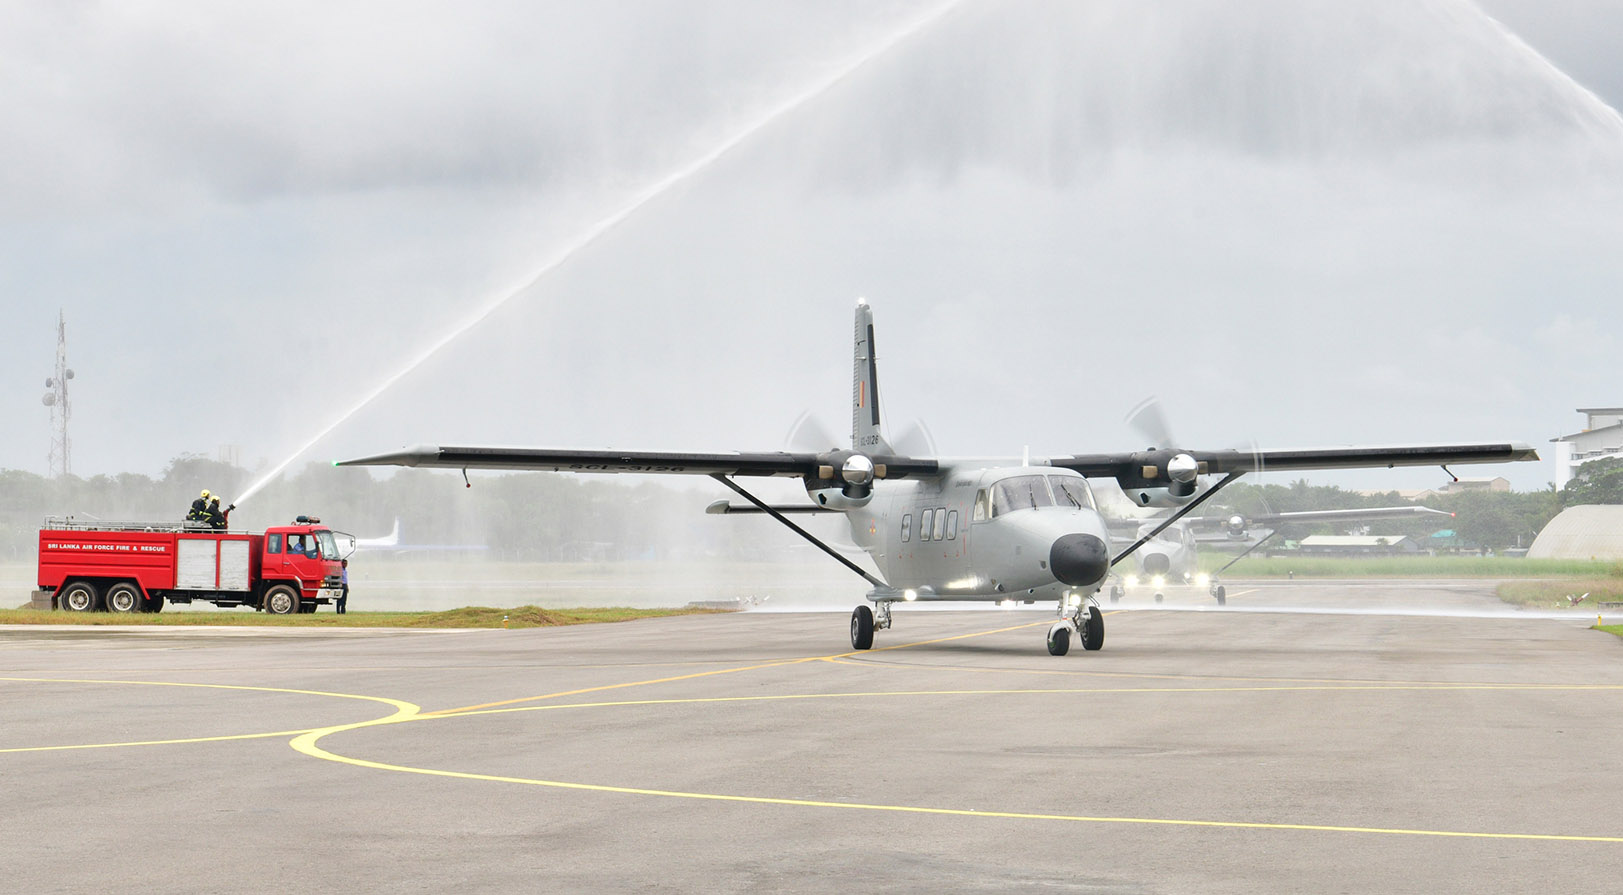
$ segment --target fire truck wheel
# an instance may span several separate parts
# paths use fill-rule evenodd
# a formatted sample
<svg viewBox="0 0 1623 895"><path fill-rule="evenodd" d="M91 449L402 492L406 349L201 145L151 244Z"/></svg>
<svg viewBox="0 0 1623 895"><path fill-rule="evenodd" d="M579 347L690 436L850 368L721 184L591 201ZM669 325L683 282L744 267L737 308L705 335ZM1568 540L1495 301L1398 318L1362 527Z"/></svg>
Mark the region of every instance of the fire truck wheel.
<svg viewBox="0 0 1623 895"><path fill-rule="evenodd" d="M298 611L300 603L299 594L287 585L278 585L271 588L266 592L263 602L264 611L270 614L279 615L293 614Z"/></svg>
<svg viewBox="0 0 1623 895"><path fill-rule="evenodd" d="M85 582L75 582L60 590L57 599L59 608L65 611L84 612L94 611L98 608L99 598L96 589L92 584Z"/></svg>
<svg viewBox="0 0 1623 895"><path fill-rule="evenodd" d="M111 586L106 592L105 599L108 611L121 614L138 612L142 607L144 600L138 588L126 582L120 582Z"/></svg>
<svg viewBox="0 0 1623 895"><path fill-rule="evenodd" d="M164 598L160 595L151 595L148 599L145 605L144 611L151 613L157 613L162 611L164 604Z"/></svg>
<svg viewBox="0 0 1623 895"><path fill-rule="evenodd" d="M316 612L317 604L313 601L301 601L298 612L302 614L311 614Z"/></svg>

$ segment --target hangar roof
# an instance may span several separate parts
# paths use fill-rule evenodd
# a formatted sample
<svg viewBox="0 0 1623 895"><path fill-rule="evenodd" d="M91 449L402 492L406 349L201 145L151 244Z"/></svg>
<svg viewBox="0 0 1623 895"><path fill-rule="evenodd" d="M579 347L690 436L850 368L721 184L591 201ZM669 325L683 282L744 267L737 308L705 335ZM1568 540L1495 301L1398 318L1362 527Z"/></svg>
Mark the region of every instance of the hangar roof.
<svg viewBox="0 0 1623 895"><path fill-rule="evenodd" d="M1589 559L1623 559L1623 505L1586 505L1567 508L1551 520L1537 536L1526 554L1530 558Z"/></svg>

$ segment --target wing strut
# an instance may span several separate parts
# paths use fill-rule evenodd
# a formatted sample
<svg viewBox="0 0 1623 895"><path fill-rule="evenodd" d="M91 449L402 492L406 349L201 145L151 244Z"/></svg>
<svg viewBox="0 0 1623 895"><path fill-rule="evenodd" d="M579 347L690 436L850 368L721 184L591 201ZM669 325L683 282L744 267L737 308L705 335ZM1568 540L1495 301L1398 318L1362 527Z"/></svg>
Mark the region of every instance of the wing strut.
<svg viewBox="0 0 1623 895"><path fill-rule="evenodd" d="M713 473L709 475L746 499L763 512L770 515L774 518L881 590L889 590L889 585L873 576L851 561L790 520L780 512L754 496L722 473Z"/></svg>
<svg viewBox="0 0 1623 895"><path fill-rule="evenodd" d="M1198 497L1183 507L1110 561L1112 567L1131 554L1176 522L1229 483L1243 475L1245 470L1235 470L1230 472L1220 481Z"/></svg>

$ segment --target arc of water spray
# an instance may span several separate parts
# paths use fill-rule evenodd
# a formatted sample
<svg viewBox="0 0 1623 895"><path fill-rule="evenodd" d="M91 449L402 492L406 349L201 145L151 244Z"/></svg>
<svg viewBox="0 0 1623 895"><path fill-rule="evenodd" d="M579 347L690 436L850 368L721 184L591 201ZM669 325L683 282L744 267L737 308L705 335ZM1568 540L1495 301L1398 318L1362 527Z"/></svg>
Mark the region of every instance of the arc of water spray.
<svg viewBox="0 0 1623 895"><path fill-rule="evenodd" d="M1590 116L1584 123L1600 123L1607 131L1606 136L1616 139L1623 138L1623 115L1524 40L1507 26L1481 8L1474 0L1460 0L1460 4L1471 13L1481 18L1516 52L1522 55L1549 78L1576 95L1580 108Z"/></svg>
<svg viewBox="0 0 1623 895"><path fill-rule="evenodd" d="M830 68L829 72L734 130L715 146L637 191L626 202L558 248L518 285L501 292L477 312L414 355L405 365L364 394L356 403L304 443L297 450L249 487L235 502L242 504L349 418L375 400L393 384L516 297L530 289L560 265L607 234L650 202L714 164L717 160L781 118L807 104L953 11L963 0L948 0L907 21L902 27L856 51Z"/></svg>

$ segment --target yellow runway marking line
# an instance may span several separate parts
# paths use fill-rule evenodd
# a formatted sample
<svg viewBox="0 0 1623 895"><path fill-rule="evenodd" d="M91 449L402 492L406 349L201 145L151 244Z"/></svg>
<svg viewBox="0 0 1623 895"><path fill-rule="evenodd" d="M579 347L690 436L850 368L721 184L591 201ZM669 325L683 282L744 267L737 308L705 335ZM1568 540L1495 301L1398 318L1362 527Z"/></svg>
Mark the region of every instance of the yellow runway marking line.
<svg viewBox="0 0 1623 895"><path fill-rule="evenodd" d="M466 714L480 710L525 702L532 702L617 689L674 682L712 676L813 662L832 660L871 651L854 651L840 654L797 658L655 679L598 686L554 693L422 713L423 717ZM870 652L902 649L910 647L995 634L1048 623L1037 622L937 639L879 648Z"/></svg>
<svg viewBox="0 0 1623 895"><path fill-rule="evenodd" d="M177 739L49 746L36 747L0 748L0 754L96 749L217 742L297 736L315 728L304 729L251 734L231 735Z"/></svg>
<svg viewBox="0 0 1623 895"><path fill-rule="evenodd" d="M342 726L305 734L292 741L293 748L306 755L353 766L404 773L571 790L749 804L945 816L1101 824L1320 832L1479 839L1623 843L1623 837L1522 833L1503 833L1307 824L1113 816L1072 815L839 802L625 787L451 771L389 764L344 756L324 750L316 743L325 736L345 730L378 725L384 721Z"/></svg>
<svg viewBox="0 0 1623 895"><path fill-rule="evenodd" d="M391 698L353 694L285 688L197 683L92 679L0 677L0 682L148 686L263 692L330 697L374 702L392 706L396 709L395 715L363 723L371 724L397 717L413 716L420 710L415 705ZM317 728L301 729L259 733L159 740L12 748L0 749L0 754L159 745L216 742L301 735Z"/></svg>
<svg viewBox="0 0 1623 895"><path fill-rule="evenodd" d="M512 703L570 695L821 660L832 661L853 655L847 653L721 670L693 675L578 690L525 700L337 726L301 734L289 744L304 755L359 767L440 777L526 785L559 789L751 804L949 816L1084 823L1294 831L1486 839L1623 843L1623 837L1429 830L1307 824L1046 814L839 802L609 786L412 767L343 756L324 749L317 743L327 736L350 730L414 720L447 720L468 715L630 705L656 705L852 697L852 694L791 694L749 697L717 697L515 707ZM1373 682L1349 687L1333 681L1289 687L1092 688L1088 690L1045 689L1018 691L930 691L860 694L870 696L980 694L995 695L1010 693L1057 694L1081 692L1195 692L1362 689L1367 690L1411 689L1418 690L1495 690L1550 689L1542 686L1443 683L1439 685L1393 685L1387 682ZM1042 622L887 648L894 649L977 636L1046 624Z"/></svg>
<svg viewBox="0 0 1623 895"><path fill-rule="evenodd" d="M1292 692L1469 691L1523 691L1546 692L1551 687L1493 684L1386 685L1309 685L1285 686L1036 688L882 691L859 691L835 693L783 694L722 697L694 697L630 700L505 707L421 714L416 720L442 719L524 712L587 708L598 708L862 698L939 696L1087 695L1172 693L1178 694L1221 693ZM1583 690L1623 690L1623 686L1597 686L1575 685L1558 689Z"/></svg>

